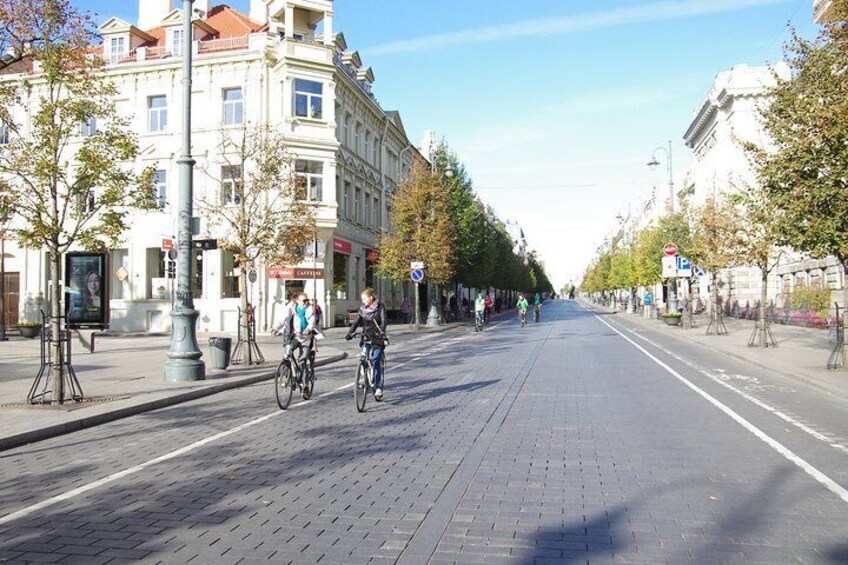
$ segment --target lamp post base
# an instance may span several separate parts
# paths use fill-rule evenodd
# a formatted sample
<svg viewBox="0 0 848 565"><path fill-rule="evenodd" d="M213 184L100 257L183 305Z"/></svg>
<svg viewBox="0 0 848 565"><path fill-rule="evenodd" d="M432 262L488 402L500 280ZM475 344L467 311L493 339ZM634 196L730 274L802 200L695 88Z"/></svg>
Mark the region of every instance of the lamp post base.
<svg viewBox="0 0 848 565"><path fill-rule="evenodd" d="M164 376L166 381L173 382L179 382L205 380L205 363L201 360L202 354L197 343L196 337L195 326L199 314L195 309L172 310L172 339L171 348L167 355L169 359L164 366Z"/></svg>

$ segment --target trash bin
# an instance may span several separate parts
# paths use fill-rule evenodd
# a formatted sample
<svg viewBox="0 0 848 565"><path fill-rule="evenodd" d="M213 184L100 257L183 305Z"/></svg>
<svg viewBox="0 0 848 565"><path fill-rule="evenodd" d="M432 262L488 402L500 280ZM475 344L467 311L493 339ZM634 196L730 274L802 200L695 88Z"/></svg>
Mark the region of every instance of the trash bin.
<svg viewBox="0 0 848 565"><path fill-rule="evenodd" d="M216 369L226 369L230 363L232 342L232 338L226 337L209 338L211 368Z"/></svg>

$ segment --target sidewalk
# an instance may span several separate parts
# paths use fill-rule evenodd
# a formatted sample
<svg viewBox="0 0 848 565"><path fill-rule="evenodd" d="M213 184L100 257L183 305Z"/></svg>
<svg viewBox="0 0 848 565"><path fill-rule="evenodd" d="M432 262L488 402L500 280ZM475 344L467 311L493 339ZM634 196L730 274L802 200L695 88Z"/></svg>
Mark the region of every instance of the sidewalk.
<svg viewBox="0 0 848 565"><path fill-rule="evenodd" d="M98 338L95 352L91 353L76 339L73 344L73 365L86 399L81 403L69 402L61 406L27 404L26 397L40 367L40 341L14 337L0 345L0 451L148 411L192 400L227 390L252 384L273 378L281 353L281 341L267 334L258 335L257 342L266 360L265 365L233 366L225 370L210 370L209 338L219 334L198 334L198 340L207 368L206 381L171 383L164 380L163 369L170 343L169 336L116 336ZM332 328L325 331L327 338L319 343L318 367L343 360L354 350L342 340L347 328ZM404 325L391 325L389 334L400 341L416 334L415 330ZM457 323L435 327L422 327L421 335L453 329Z"/></svg>
<svg viewBox="0 0 848 565"><path fill-rule="evenodd" d="M635 314L629 314L619 311L616 315L617 319L654 330L663 334L705 347L805 383L836 396L848 399L848 369L826 370L827 361L835 345L827 330L776 324L770 326L773 334L778 343L778 347L772 348L749 347L748 342L756 322L726 317L724 321L729 333L721 336L705 335L710 319L706 316L695 316L695 328L685 330L680 327L669 326L659 319L647 319ZM610 309L601 305L580 301L586 307L599 312L611 313Z"/></svg>

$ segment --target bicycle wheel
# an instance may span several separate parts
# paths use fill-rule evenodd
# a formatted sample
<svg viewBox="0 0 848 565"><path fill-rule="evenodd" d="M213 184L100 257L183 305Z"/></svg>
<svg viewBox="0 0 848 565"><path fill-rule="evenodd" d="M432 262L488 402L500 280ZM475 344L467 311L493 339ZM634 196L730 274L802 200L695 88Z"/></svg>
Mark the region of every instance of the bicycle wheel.
<svg viewBox="0 0 848 565"><path fill-rule="evenodd" d="M369 387L367 373L369 369L365 362L359 364L356 375L356 380L354 388L355 399L357 410L360 413L364 411Z"/></svg>
<svg viewBox="0 0 848 565"><path fill-rule="evenodd" d="M295 385L291 367L287 362L283 361L278 367L275 380L275 393L278 405L283 410L287 409L291 402L293 391Z"/></svg>
<svg viewBox="0 0 848 565"><path fill-rule="evenodd" d="M304 367L303 388L302 396L304 400L309 400L313 394L314 386L314 369L311 363L307 363Z"/></svg>

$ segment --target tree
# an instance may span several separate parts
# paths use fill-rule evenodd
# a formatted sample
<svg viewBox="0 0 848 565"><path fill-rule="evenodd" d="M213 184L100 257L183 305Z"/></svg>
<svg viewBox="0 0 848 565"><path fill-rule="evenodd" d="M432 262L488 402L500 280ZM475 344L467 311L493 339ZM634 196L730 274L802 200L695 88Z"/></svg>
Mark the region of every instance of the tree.
<svg viewBox="0 0 848 565"><path fill-rule="evenodd" d="M454 273L452 258L452 235L449 216L447 212L448 202L446 187L439 178L431 174L429 168L417 162L408 175L401 183L391 202L392 214L392 224L388 232L382 236L379 244L381 259L377 269L380 274L396 281L404 280L409 276L410 262L423 260L428 280L434 284L443 284L451 279Z"/></svg>
<svg viewBox="0 0 848 565"><path fill-rule="evenodd" d="M848 75L845 71L845 62L848 55L848 0L833 0L833 9L837 20L823 26L817 40L807 41L794 32L785 49L785 57L791 69L791 76L788 80L778 79L776 86L769 90L769 106L761 111L764 128L772 144L764 148L748 147L757 179L767 200L763 204L780 212L770 223L776 225L777 243L787 245L816 257L835 256L845 269L848 264L848 133Z"/></svg>
<svg viewBox="0 0 848 565"><path fill-rule="evenodd" d="M751 240L741 238L744 234L745 226L739 220L739 210L728 201L712 193L702 205L692 208L692 239L689 248L689 256L693 263L701 266L712 275L710 316L711 320L708 332L714 327L718 329L717 334L721 332L718 313L719 306L718 293L718 276L720 271L737 263L744 247L750 247ZM750 225L747 229L751 231Z"/></svg>
<svg viewBox="0 0 848 565"><path fill-rule="evenodd" d="M0 67L0 72L17 65L28 59L38 58L47 49L54 45L58 28L65 44L84 51L90 46L90 34L83 30L90 30L90 20L88 14L73 10L70 0L0 0Z"/></svg>
<svg viewBox="0 0 848 565"><path fill-rule="evenodd" d="M219 186L214 194L199 199L199 206L207 215L210 225L222 229L219 247L233 254L234 267L239 269L239 291L242 313L248 310L247 277L256 260L260 259L267 265L297 264L304 258L304 247L312 244L316 235L314 210L309 201L315 197L318 187L307 187L304 176L298 176L297 164L290 156L282 133L265 126L247 126L240 130L221 130L215 165L204 172ZM247 343L247 364L251 363L252 343Z"/></svg>
<svg viewBox="0 0 848 565"><path fill-rule="evenodd" d="M7 82L0 93L0 116L9 142L0 147L0 173L15 204L10 211L18 220L12 231L23 245L46 249L49 253L51 268L50 298L52 335L59 336L63 294L60 279L62 255L75 246L97 251L116 245L126 228L127 216L132 208L153 208L152 168L138 174L133 171L139 150L136 136L128 129L128 122L117 114L113 100L117 90L101 73L103 61L89 52L97 36L88 16L75 11L66 0L40 0L26 3L31 13L22 15L17 1L5 0L2 5L5 26L0 31L0 44L19 42L23 36L15 35L20 27L35 30L38 43L29 47L28 57L37 64L38 73L27 81ZM54 401L64 402L64 368L58 363L53 366ZM32 108L29 124L17 121L24 113L14 111L23 104ZM81 124L96 124L98 129L93 134L81 137ZM53 343L55 359L60 359L60 346L58 340Z"/></svg>

